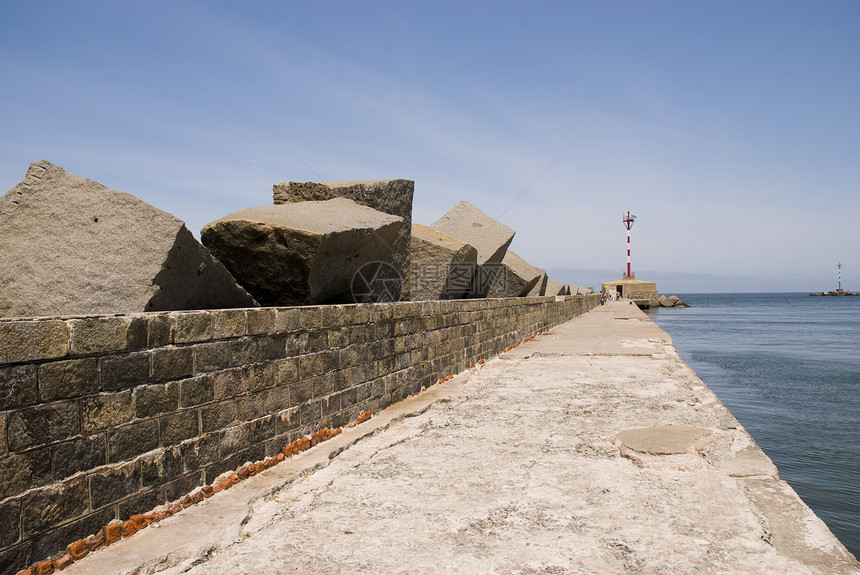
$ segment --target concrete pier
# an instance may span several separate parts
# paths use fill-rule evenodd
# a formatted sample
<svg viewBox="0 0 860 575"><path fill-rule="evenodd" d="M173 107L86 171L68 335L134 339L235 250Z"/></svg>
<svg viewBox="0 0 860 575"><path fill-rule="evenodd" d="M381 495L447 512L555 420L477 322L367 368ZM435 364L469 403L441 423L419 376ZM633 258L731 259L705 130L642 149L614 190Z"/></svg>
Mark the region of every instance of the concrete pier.
<svg viewBox="0 0 860 575"><path fill-rule="evenodd" d="M675 352L669 337L630 302L609 302L451 380L401 402L339 436L176 515L74 563L65 572L71 575L114 573L440 573L860 573L860 565L783 480L746 431Z"/></svg>

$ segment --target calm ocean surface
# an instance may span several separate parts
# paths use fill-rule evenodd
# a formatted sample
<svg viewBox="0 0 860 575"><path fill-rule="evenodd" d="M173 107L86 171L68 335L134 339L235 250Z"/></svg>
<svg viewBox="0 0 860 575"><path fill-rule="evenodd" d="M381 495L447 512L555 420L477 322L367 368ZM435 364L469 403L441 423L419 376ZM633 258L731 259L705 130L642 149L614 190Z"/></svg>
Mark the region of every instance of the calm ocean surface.
<svg viewBox="0 0 860 575"><path fill-rule="evenodd" d="M860 558L860 297L809 297L808 293L755 293L751 294L678 294L692 308L660 308L649 313L650 317L671 336L676 350L739 420L778 467L781 479L786 480L854 555Z"/></svg>

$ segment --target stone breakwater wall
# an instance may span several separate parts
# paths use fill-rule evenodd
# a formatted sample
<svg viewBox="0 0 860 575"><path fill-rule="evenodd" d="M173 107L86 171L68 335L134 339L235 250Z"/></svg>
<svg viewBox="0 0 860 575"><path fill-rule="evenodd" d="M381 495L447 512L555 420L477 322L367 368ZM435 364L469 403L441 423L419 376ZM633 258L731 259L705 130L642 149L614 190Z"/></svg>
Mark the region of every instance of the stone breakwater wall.
<svg viewBox="0 0 860 575"><path fill-rule="evenodd" d="M344 426L365 410L375 412L534 335L599 306L599 295L463 300L379 304L140 313L121 315L0 320L0 574L13 573L31 563L62 552L66 545L95 532L113 519L124 519L174 500L244 463L276 454L285 444L321 428Z"/></svg>

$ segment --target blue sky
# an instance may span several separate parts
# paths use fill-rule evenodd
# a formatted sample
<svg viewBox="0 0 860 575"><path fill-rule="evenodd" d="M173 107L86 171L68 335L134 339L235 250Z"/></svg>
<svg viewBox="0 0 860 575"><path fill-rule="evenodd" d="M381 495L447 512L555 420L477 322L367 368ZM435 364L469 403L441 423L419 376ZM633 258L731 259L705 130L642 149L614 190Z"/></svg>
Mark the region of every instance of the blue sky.
<svg viewBox="0 0 860 575"><path fill-rule="evenodd" d="M639 278L656 281L661 292L822 290L835 288L837 262L843 263L843 286L860 292L860 1L602 1L416 1L210 2L108 1L48 2L4 0L0 7L0 191L21 181L30 163L44 158L74 173L136 196L182 219L197 236L203 225L241 208L270 204L274 182L405 178L415 180L414 221L428 225L464 199L518 231L511 247L532 264L549 269L555 280L590 285L619 278L626 266L626 232L620 218L627 209L638 216L632 232L633 268Z"/></svg>

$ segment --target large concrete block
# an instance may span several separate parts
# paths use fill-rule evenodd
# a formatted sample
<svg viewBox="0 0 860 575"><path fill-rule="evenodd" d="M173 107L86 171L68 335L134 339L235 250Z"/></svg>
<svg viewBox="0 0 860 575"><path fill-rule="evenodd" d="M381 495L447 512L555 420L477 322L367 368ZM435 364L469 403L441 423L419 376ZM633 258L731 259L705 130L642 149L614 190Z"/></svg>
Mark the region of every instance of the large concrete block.
<svg viewBox="0 0 860 575"><path fill-rule="evenodd" d="M561 283L548 279L545 290L543 295L549 296L564 295L569 295L569 285Z"/></svg>
<svg viewBox="0 0 860 575"><path fill-rule="evenodd" d="M501 264L503 272L494 277L494 281L490 284L487 296L492 298L511 297L521 297L526 296L531 292L541 279L544 272L528 263L513 251L507 250Z"/></svg>
<svg viewBox="0 0 860 575"><path fill-rule="evenodd" d="M529 297L536 297L545 295L548 279L547 273L542 270L538 270L542 273L539 279L527 295Z"/></svg>
<svg viewBox="0 0 860 575"><path fill-rule="evenodd" d="M308 201L251 208L236 212L205 226L201 233L202 241L260 303L266 306L279 306L354 301L353 280L360 268L366 264L392 261L393 244L402 225L402 218L383 213L344 198L336 198L324 201Z"/></svg>
<svg viewBox="0 0 860 575"><path fill-rule="evenodd" d="M515 234L514 230L490 217L474 206L466 202L462 201L429 227L475 247L478 253L477 262L479 266L489 263L500 264Z"/></svg>
<svg viewBox="0 0 860 575"><path fill-rule="evenodd" d="M390 263L399 271L402 281L402 294L395 294L397 299L409 297L410 244L414 187L414 181L402 179L376 180L329 182L322 183L310 182L294 182L278 183L273 186L274 204L279 204L306 201L322 201L340 197L352 200L360 205L369 207L381 212L402 218L403 225L393 241Z"/></svg>
<svg viewBox="0 0 860 575"><path fill-rule="evenodd" d="M128 194L110 189L94 181L73 175L45 160L31 165L24 179L0 198L0 316L31 316L101 314L145 311L256 306L256 302L191 234L180 220Z"/></svg>
<svg viewBox="0 0 860 575"><path fill-rule="evenodd" d="M412 300L458 299L466 296L471 289L477 263L477 250L472 246L445 234L420 224L412 224L410 282Z"/></svg>

